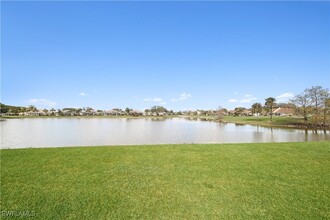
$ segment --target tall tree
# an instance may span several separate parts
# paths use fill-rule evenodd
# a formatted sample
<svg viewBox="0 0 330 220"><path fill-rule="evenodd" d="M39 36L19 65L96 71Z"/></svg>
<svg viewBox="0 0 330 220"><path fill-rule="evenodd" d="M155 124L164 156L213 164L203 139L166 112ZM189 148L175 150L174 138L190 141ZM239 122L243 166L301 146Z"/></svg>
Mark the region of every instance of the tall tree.
<svg viewBox="0 0 330 220"><path fill-rule="evenodd" d="M273 112L273 108L275 105L276 99L272 97L267 97L269 98L265 99L265 105L269 110L270 108L270 121L272 121Z"/></svg>
<svg viewBox="0 0 330 220"><path fill-rule="evenodd" d="M75 112L77 115L81 115L81 113L83 109L81 108L77 108L76 110L75 108Z"/></svg>
<svg viewBox="0 0 330 220"><path fill-rule="evenodd" d="M325 100L325 105L323 111L323 125L324 125L329 127L330 125L330 97L326 99Z"/></svg>
<svg viewBox="0 0 330 220"><path fill-rule="evenodd" d="M129 114L132 110L133 112L133 110L127 107L125 110L126 114Z"/></svg>
<svg viewBox="0 0 330 220"><path fill-rule="evenodd" d="M150 111L154 113L154 112L157 113L164 112L168 112L168 111L165 107L161 106L154 106L152 107L151 107Z"/></svg>
<svg viewBox="0 0 330 220"><path fill-rule="evenodd" d="M60 110L62 109L58 109L57 111L59 116L63 116L64 115L63 111Z"/></svg>
<svg viewBox="0 0 330 220"><path fill-rule="evenodd" d="M235 116L242 116L243 113L245 109L244 107L237 107L233 110L235 110L234 115Z"/></svg>
<svg viewBox="0 0 330 220"><path fill-rule="evenodd" d="M50 113L53 117L55 114L56 110L53 108L50 109Z"/></svg>
<svg viewBox="0 0 330 220"><path fill-rule="evenodd" d="M257 116L259 116L262 110L262 105L259 103L255 103L252 105L252 109L251 110L253 114L257 114Z"/></svg>
<svg viewBox="0 0 330 220"><path fill-rule="evenodd" d="M299 116L300 115L304 117L305 123L308 119L308 117L309 111L308 111L311 105L311 100L308 95L307 91L306 90L301 94L297 95L292 99L289 101L296 105L296 114L297 112Z"/></svg>
<svg viewBox="0 0 330 220"><path fill-rule="evenodd" d="M95 110L91 107L86 107L86 111L89 112L93 112Z"/></svg>
<svg viewBox="0 0 330 220"><path fill-rule="evenodd" d="M316 127L323 125L323 126L327 126L330 117L329 114L330 103L328 101L330 97L329 90L325 89L320 86L314 86L304 90L304 92L296 96L290 101L296 105L296 110L298 114L303 116L306 123L308 120L308 116L311 115L311 121L314 125Z"/></svg>
<svg viewBox="0 0 330 220"><path fill-rule="evenodd" d="M222 119L223 117L226 113L227 109L223 108L220 106L219 106L216 112L217 116L217 119ZM207 113L206 110L205 112Z"/></svg>
<svg viewBox="0 0 330 220"><path fill-rule="evenodd" d="M329 124L330 112L330 94L328 89L323 89L321 92L320 97L321 101L320 106L322 110L322 122L323 126L327 126L325 125Z"/></svg>
<svg viewBox="0 0 330 220"><path fill-rule="evenodd" d="M33 105L29 105L27 109L30 111L35 112L37 111L37 108Z"/></svg>
<svg viewBox="0 0 330 220"><path fill-rule="evenodd" d="M327 89L325 89L320 86L314 86L310 88L305 90L308 96L311 101L311 105L313 106L313 115L312 119L315 127L322 123L322 120L324 123L324 111L323 111L323 115L321 109L325 109L326 105L326 102L329 97L329 90Z"/></svg>

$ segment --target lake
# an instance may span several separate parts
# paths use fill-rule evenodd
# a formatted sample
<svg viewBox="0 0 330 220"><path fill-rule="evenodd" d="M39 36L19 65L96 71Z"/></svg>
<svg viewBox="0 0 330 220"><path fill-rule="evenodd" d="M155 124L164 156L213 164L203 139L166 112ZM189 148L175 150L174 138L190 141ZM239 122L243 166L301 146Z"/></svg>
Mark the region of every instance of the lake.
<svg viewBox="0 0 330 220"><path fill-rule="evenodd" d="M88 146L111 145L132 145L155 144L208 143L238 143L261 142L296 142L313 141L330 140L330 134L322 131L317 132L294 129L272 128L246 125L228 124L206 121L193 121L182 118L161 119L145 118L138 119L116 118L25 118L23 119L8 119L1 122L1 148L5 149L10 148L27 148L48 147L71 146Z"/></svg>

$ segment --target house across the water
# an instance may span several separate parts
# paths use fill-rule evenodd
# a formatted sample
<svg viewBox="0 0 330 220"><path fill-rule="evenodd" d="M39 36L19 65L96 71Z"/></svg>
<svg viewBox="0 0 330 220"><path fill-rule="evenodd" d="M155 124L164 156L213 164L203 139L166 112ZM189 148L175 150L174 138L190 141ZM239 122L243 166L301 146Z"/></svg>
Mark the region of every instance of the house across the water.
<svg viewBox="0 0 330 220"><path fill-rule="evenodd" d="M278 107L280 108L275 109L273 112L274 115L279 116L293 116L294 114L294 109L290 108L284 108Z"/></svg>

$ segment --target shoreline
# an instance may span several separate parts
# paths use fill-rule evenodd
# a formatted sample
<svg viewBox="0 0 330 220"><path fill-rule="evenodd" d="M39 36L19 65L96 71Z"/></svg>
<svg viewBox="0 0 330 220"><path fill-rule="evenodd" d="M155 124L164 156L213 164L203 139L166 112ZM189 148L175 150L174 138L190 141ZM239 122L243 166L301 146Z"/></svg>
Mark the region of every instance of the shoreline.
<svg viewBox="0 0 330 220"><path fill-rule="evenodd" d="M3 121L7 119L36 119L34 118L43 119L53 118L62 119L85 119L83 118L90 119L96 118L105 119L115 119L119 118L128 119L158 119L162 120L176 118L184 118L188 120L192 120L211 121L221 123L232 123L240 125L244 125L259 126L273 128L299 129L300 130L311 130L330 131L330 127L319 128L315 128L309 127L302 122L297 118L289 117L273 116L273 122L269 121L269 117L263 116L258 117L252 116L234 117L236 116L225 116L220 119L216 118L216 116L196 116L174 115L170 115L168 116L1 116L0 121Z"/></svg>
<svg viewBox="0 0 330 220"><path fill-rule="evenodd" d="M272 145L279 144L279 145L284 144L282 145L289 144L303 144L301 145L312 143L316 143L316 144L320 143L329 142L330 144L330 140L322 140L318 141L304 141L296 142L298 141L292 142L238 142L216 143L170 143L148 144L128 144L100 145L75 145L63 146L33 147L11 148L0 148L0 153L1 151L12 150L23 150L44 149L73 149L96 148L146 148L169 147L179 147L192 146L196 147L201 146L225 146L229 145L234 146L239 145L243 146L244 145L264 145L268 144Z"/></svg>

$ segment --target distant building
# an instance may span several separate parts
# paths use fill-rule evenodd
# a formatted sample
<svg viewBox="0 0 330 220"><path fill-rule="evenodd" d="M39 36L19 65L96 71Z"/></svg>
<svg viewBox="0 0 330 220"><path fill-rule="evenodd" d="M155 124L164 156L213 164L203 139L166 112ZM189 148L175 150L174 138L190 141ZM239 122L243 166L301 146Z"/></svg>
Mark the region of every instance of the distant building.
<svg viewBox="0 0 330 220"><path fill-rule="evenodd" d="M130 111L129 114L133 116L142 116L143 114L143 112L138 110L132 110L134 111Z"/></svg>
<svg viewBox="0 0 330 220"><path fill-rule="evenodd" d="M252 116L253 114L251 113L253 112L247 109L246 109L244 110L243 111L241 115L244 116Z"/></svg>
<svg viewBox="0 0 330 220"><path fill-rule="evenodd" d="M294 114L294 109L290 108L284 108L278 107L280 108L275 109L273 112L274 115L279 116L293 116Z"/></svg>
<svg viewBox="0 0 330 220"><path fill-rule="evenodd" d="M46 114L44 112L40 110L41 111L32 112L34 111L29 111L24 113L25 116L43 116Z"/></svg>
<svg viewBox="0 0 330 220"><path fill-rule="evenodd" d="M113 109L113 110L104 111L103 114L105 116L114 116L123 115L124 113L120 111L116 110Z"/></svg>
<svg viewBox="0 0 330 220"><path fill-rule="evenodd" d="M18 115L14 113L6 112L8 113L1 113L1 116L13 116Z"/></svg>

